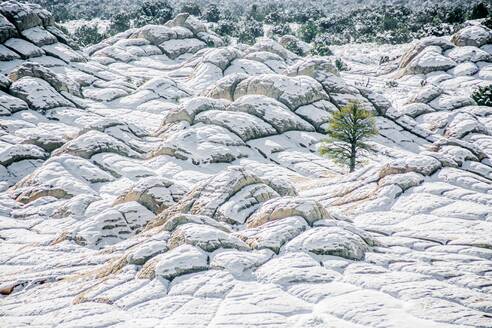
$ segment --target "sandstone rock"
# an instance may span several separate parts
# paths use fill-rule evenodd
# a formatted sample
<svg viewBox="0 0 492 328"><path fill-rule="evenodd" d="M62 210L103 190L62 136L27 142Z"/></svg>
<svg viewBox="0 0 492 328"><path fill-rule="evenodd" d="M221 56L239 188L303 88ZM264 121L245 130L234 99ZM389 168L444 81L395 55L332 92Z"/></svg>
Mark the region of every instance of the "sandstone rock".
<svg viewBox="0 0 492 328"><path fill-rule="evenodd" d="M441 166L440 162L434 158L427 156L423 156L419 155L409 159L402 159L396 160L384 166L384 168L380 171L379 176L382 178L388 175L393 174L398 174L403 173L414 172L422 174L426 176L430 175L436 172Z"/></svg>
<svg viewBox="0 0 492 328"><path fill-rule="evenodd" d="M456 66L456 62L449 58L444 56L437 52L433 51L424 51L414 57L414 58L405 68L406 74L424 74L429 73L435 71L444 71L452 68Z"/></svg>
<svg viewBox="0 0 492 328"><path fill-rule="evenodd" d="M256 272L256 276L259 281L267 283L273 283L283 285L287 285L301 281L312 283L330 282L339 277L337 272L329 270L323 267L316 261L307 254L300 252L288 253L275 258L261 266L260 266Z"/></svg>
<svg viewBox="0 0 492 328"><path fill-rule="evenodd" d="M24 59L41 56L45 54L44 50L25 40L16 38L11 38L4 43L5 46L11 49L20 55Z"/></svg>
<svg viewBox="0 0 492 328"><path fill-rule="evenodd" d="M2 43L9 39L9 38L13 37L17 35L17 31L14 25L9 22L7 18L0 14L0 43Z"/></svg>
<svg viewBox="0 0 492 328"><path fill-rule="evenodd" d="M41 19L50 16L46 11L42 11L39 7L33 4L26 3L26 4L15 2L17 1L4 1L1 6L0 12L13 23L14 23L18 30L22 31L29 28L41 25L43 25L43 20ZM36 13L42 13L41 17Z"/></svg>
<svg viewBox="0 0 492 328"><path fill-rule="evenodd" d="M304 56L308 54L310 49L310 45L307 43L300 40L294 36L292 35L284 35L279 39L278 43L284 47L284 48L288 49L289 46L292 46L298 49L302 52L298 55Z"/></svg>
<svg viewBox="0 0 492 328"><path fill-rule="evenodd" d="M260 119L252 115L246 113L229 111L207 110L196 115L194 123L201 123L221 126L236 134L244 141L260 138L276 134L276 130L271 125Z"/></svg>
<svg viewBox="0 0 492 328"><path fill-rule="evenodd" d="M269 249L277 253L278 253L284 244L300 234L309 227L305 220L299 216L292 217L289 217L266 223L255 228L247 229L235 234L253 249Z"/></svg>
<svg viewBox="0 0 492 328"><path fill-rule="evenodd" d="M154 45L158 45L162 43L171 39L175 39L177 36L176 32L172 28L164 26L154 25L148 25L136 31L133 35L134 38L143 38L149 41Z"/></svg>
<svg viewBox="0 0 492 328"><path fill-rule="evenodd" d="M428 113L434 112L434 109L428 105L424 103L419 103L415 102L415 103L408 104L402 107L400 110L402 114L415 118L421 115Z"/></svg>
<svg viewBox="0 0 492 328"><path fill-rule="evenodd" d="M339 227L315 227L304 232L290 241L285 246L285 252L298 252L300 251L311 252L318 255L332 255L355 260L361 260L365 257L365 252L369 250L368 246L362 238L355 234L349 231Z"/></svg>
<svg viewBox="0 0 492 328"><path fill-rule="evenodd" d="M26 159L43 159L47 158L47 153L40 148L36 146L27 144L25 145L19 144L21 145L14 145L3 147L0 151L0 164L4 166L8 166L16 162Z"/></svg>
<svg viewBox="0 0 492 328"><path fill-rule="evenodd" d="M407 67L408 64L419 54L427 47L434 47L436 46L443 50L446 50L454 47L454 45L445 38L441 37L437 37L431 36L432 37L427 37L417 41L402 57L400 61L399 67L402 68Z"/></svg>
<svg viewBox="0 0 492 328"><path fill-rule="evenodd" d="M257 227L266 223L293 216L299 216L305 219L310 224L318 220L331 218L331 216L323 206L317 202L312 200L294 197L281 197L265 202L247 221L247 226L251 228Z"/></svg>
<svg viewBox="0 0 492 328"><path fill-rule="evenodd" d="M22 36L23 36L31 42L40 47L47 45L52 44L57 42L57 38L49 32L46 30L38 26L25 30L21 32Z"/></svg>
<svg viewBox="0 0 492 328"><path fill-rule="evenodd" d="M239 250L246 250L250 248L238 238L223 231L213 227L206 225L191 223L187 223L178 226L173 232L168 243L169 248L172 249L185 244L190 244L200 248L207 252L211 252L221 248L233 248Z"/></svg>
<svg viewBox="0 0 492 328"><path fill-rule="evenodd" d="M46 45L41 48L46 52L46 53L67 63L74 62L82 62L86 61L85 57L74 50L70 47L58 41L57 43Z"/></svg>
<svg viewBox="0 0 492 328"><path fill-rule="evenodd" d="M471 46L465 46L461 47L455 47L444 54L453 60L458 63L467 62L489 61L492 59L491 55L477 47Z"/></svg>
<svg viewBox="0 0 492 328"><path fill-rule="evenodd" d="M139 157L139 155L125 144L111 136L97 131L92 130L84 134L69 142L55 151L54 155L70 154L82 157L88 159L96 154L104 152L109 152L119 154L130 157Z"/></svg>
<svg viewBox="0 0 492 328"><path fill-rule="evenodd" d="M167 246L165 241L156 240L152 240L146 243L139 245L134 249L127 255L127 260L129 264L143 265L150 259L159 254L167 251Z"/></svg>
<svg viewBox="0 0 492 328"><path fill-rule="evenodd" d="M453 35L451 40L455 45L460 46L473 46L480 47L485 44L490 42L492 39L492 34L489 28L479 25L474 25L472 26L468 26L462 29Z"/></svg>
<svg viewBox="0 0 492 328"><path fill-rule="evenodd" d="M29 62L25 62L14 70L8 74L11 81L16 81L24 77L29 77L38 78L43 80L47 82L54 88L59 92L68 92L81 97L80 90L80 85L68 77L59 75L55 73L51 70L36 63Z"/></svg>
<svg viewBox="0 0 492 328"><path fill-rule="evenodd" d="M188 39L176 39L165 41L159 45L162 50L172 59L174 59L185 53L194 53L201 49L205 48L206 44L202 41L194 38Z"/></svg>
<svg viewBox="0 0 492 328"><path fill-rule="evenodd" d="M311 78L306 76L288 77L280 75L267 74L248 78L237 85L234 95L235 99L245 95L262 95L273 98L286 105L289 109L294 110L303 105L326 98L321 85Z"/></svg>
<svg viewBox="0 0 492 328"><path fill-rule="evenodd" d="M259 207L261 203L279 196L279 194L269 186L264 184L253 184L245 187L235 194L218 208L215 214L215 218L219 221L234 224L243 224L250 215Z"/></svg>
<svg viewBox="0 0 492 328"><path fill-rule="evenodd" d="M159 255L154 258L155 262L155 275L171 280L181 275L194 272L206 270L208 268L207 259L207 255L199 249L190 245L182 245L163 254Z"/></svg>
<svg viewBox="0 0 492 328"><path fill-rule="evenodd" d="M156 214L173 205L185 194L186 190L181 186L167 179L158 177L150 177L142 179L127 192L123 194L116 199L114 204L122 204L120 203L135 201L141 204L151 211Z"/></svg>
<svg viewBox="0 0 492 328"><path fill-rule="evenodd" d="M1 91L0 92L0 107L5 113L6 114L10 114L23 110L27 110L28 106L25 102L18 98L9 95Z"/></svg>
<svg viewBox="0 0 492 328"><path fill-rule="evenodd" d="M276 131L276 133L281 133L292 130L310 131L314 131L314 128L307 122L295 115L283 104L271 98L253 95L242 96L229 106L227 110L245 112L260 118L271 125Z"/></svg>
<svg viewBox="0 0 492 328"><path fill-rule="evenodd" d="M60 94L47 82L41 79L34 77L26 76L12 83L9 90L11 94L25 101L29 106L32 109L40 111L45 111L57 107L74 107L74 104Z"/></svg>

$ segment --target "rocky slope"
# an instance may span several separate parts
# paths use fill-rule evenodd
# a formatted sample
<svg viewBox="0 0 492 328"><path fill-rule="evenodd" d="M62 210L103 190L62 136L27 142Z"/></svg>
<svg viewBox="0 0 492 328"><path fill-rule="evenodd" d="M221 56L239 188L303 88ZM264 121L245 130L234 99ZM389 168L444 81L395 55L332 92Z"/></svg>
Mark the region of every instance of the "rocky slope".
<svg viewBox="0 0 492 328"><path fill-rule="evenodd" d="M148 26L128 31L82 51L77 49L55 26L49 13L34 5L6 1L0 4L0 283L0 327L220 327L492 327L492 108L475 106L470 98L471 88L492 79L492 31L479 25L469 26L451 38L428 38L411 44L406 52L391 59L386 77L398 78L401 88L382 88L384 95L341 76L328 58L298 57L270 39L261 39L253 46L229 46L192 16L180 15L164 26ZM330 114L354 99L376 114L380 134L370 142L377 151L362 168L350 175L330 160L319 156L317 150Z"/></svg>

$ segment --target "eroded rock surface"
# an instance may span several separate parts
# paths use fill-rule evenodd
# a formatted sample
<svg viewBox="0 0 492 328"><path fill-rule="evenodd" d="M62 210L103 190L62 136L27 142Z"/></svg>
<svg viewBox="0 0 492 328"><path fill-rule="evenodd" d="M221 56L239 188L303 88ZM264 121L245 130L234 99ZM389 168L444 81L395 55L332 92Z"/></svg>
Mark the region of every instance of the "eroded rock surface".
<svg viewBox="0 0 492 328"><path fill-rule="evenodd" d="M379 86L375 82L359 83L355 71L366 68L361 60L348 72L339 72L328 57L298 57L283 47L292 37L277 41L262 37L254 46L228 45L201 21L184 13L162 26L150 25L124 32L81 51L55 26L50 14L38 6L11 1L0 3L0 295L0 327L130 327L436 327L492 327L492 153L490 107L477 106L469 97L474 86L492 81L490 30L480 25L468 26L451 37L426 38L409 45L394 59L392 75L399 87ZM376 151L352 174L317 152L328 120L342 105L355 100L374 113L380 134L369 141Z"/></svg>

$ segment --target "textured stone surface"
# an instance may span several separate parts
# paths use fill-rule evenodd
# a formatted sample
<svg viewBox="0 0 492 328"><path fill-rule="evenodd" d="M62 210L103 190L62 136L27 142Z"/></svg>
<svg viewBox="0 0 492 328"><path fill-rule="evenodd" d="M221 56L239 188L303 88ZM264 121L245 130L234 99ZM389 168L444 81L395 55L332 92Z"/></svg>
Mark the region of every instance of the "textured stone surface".
<svg viewBox="0 0 492 328"><path fill-rule="evenodd" d="M492 327L492 250L492 153L490 107L475 106L469 97L476 85L485 85L492 79L490 31L478 25L465 27L453 37L426 38L407 45L365 45L331 46L336 56L342 58L351 70L338 72L329 57L298 57L273 40L261 37L254 46L228 45L199 19L182 13L164 26L150 25L125 32L79 52L62 32L52 25L51 16L36 5L6 1L0 4L0 245L0 327L352 327ZM318 153L327 121L339 107L354 99L375 113L380 134L367 141L375 149L353 173ZM379 65L381 55L392 55L391 63Z"/></svg>

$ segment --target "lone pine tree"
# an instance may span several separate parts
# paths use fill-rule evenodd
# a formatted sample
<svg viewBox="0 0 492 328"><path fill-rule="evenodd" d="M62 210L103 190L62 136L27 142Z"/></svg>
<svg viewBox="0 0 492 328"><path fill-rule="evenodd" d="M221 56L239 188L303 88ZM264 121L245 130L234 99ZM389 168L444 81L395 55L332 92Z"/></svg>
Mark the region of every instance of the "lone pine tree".
<svg viewBox="0 0 492 328"><path fill-rule="evenodd" d="M350 173L354 171L357 162L358 152L361 150L371 150L364 141L369 137L377 134L378 132L375 126L375 121L372 113L361 107L359 103L355 102L351 102L333 114L329 122L326 131L327 137L320 148L320 153L329 157L336 161L349 166Z"/></svg>

